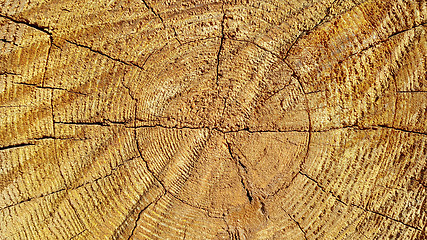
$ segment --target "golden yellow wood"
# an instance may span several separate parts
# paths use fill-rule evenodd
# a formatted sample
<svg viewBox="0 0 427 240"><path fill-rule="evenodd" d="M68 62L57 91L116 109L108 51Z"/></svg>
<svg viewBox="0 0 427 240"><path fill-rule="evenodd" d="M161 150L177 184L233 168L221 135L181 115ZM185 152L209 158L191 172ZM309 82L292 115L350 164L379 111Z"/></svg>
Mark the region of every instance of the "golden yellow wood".
<svg viewBox="0 0 427 240"><path fill-rule="evenodd" d="M278 0L256 1L173 0L111 1L50 1L0 0L0 239L326 239L426 239L427 207L427 0Z"/></svg>

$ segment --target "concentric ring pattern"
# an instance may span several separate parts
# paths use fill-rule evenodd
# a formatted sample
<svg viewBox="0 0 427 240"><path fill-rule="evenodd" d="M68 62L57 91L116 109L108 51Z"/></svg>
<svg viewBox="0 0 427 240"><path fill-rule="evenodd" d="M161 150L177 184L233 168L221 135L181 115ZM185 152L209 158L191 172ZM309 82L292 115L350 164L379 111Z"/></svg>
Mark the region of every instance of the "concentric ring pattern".
<svg viewBox="0 0 427 240"><path fill-rule="evenodd" d="M423 0L333 0L213 1L209 0L133 1L48 1L4 0L0 5L0 239L425 239L427 223L427 2Z"/></svg>

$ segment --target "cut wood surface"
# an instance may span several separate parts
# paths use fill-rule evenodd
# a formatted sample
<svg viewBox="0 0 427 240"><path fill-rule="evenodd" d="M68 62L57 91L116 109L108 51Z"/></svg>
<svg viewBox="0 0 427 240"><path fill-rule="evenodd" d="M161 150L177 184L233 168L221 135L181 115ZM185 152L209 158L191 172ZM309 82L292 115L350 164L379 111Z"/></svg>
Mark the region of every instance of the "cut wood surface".
<svg viewBox="0 0 427 240"><path fill-rule="evenodd" d="M0 0L0 239L311 239L427 239L427 0L302 0L230 1L201 0L57 1Z"/></svg>

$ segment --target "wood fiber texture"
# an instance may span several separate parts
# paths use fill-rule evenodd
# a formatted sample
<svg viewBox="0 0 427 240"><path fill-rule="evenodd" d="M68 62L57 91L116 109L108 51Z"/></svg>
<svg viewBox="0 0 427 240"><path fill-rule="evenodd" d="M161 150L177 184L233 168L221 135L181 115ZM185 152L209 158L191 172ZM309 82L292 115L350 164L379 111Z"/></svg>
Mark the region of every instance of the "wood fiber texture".
<svg viewBox="0 0 427 240"><path fill-rule="evenodd" d="M426 239L427 211L427 0L277 0L253 1L177 0L57 1L0 0L0 239L303 239Z"/></svg>

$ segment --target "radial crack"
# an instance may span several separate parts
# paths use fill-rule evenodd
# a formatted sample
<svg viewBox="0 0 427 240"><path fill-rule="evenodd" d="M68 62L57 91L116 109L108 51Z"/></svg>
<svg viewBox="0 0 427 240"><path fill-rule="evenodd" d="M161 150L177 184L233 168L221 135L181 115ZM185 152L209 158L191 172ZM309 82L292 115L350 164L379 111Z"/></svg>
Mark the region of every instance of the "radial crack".
<svg viewBox="0 0 427 240"><path fill-rule="evenodd" d="M0 14L0 18L1 17L5 18L15 23L19 24L23 24L27 26L43 32L49 35L52 35L52 33L47 30L49 28L47 27L41 26L35 23L30 23L29 20L23 19L25 20L18 20L6 15Z"/></svg>
<svg viewBox="0 0 427 240"><path fill-rule="evenodd" d="M231 158L236 161L236 165L238 168L238 174L240 178L240 181L246 193L246 196L250 204L254 199L253 194L248 185L246 182L247 181L243 175L242 175L241 171L244 171L246 176L248 173L248 171L246 165L241 162L238 156L235 156L231 148L231 144L226 140L227 148L229 152Z"/></svg>
<svg viewBox="0 0 427 240"><path fill-rule="evenodd" d="M168 190L166 190L166 194L167 193L177 200L183 204L196 209L201 210L207 214L205 215L211 218L223 218L221 217L212 216L209 210L209 209L198 206L191 204L177 196L173 193Z"/></svg>
<svg viewBox="0 0 427 240"><path fill-rule="evenodd" d="M21 74L14 73L10 72L0 72L0 75L15 75L20 76Z"/></svg>
<svg viewBox="0 0 427 240"><path fill-rule="evenodd" d="M136 218L134 227L133 227L129 236L128 239L129 240L132 238L138 225L138 221L139 221L143 212L151 206L155 206L160 199L167 193L165 191L164 193L160 195L152 202L142 209L141 210L138 214L137 218Z"/></svg>
<svg viewBox="0 0 427 240"><path fill-rule="evenodd" d="M402 33L406 32L419 27L422 26L426 25L427 24L427 20L426 22L423 22L419 24L415 24L415 25L407 29L406 29L399 31L396 32L388 36L387 38L391 38Z"/></svg>
<svg viewBox="0 0 427 240"><path fill-rule="evenodd" d="M393 221L404 225L415 230L420 231L422 230L419 227L413 226L403 222L403 221L396 219L379 212L367 209L367 207L363 207L352 203L346 203L344 202L339 198L331 191L326 191L324 187L319 184L319 182L314 179L306 174L300 171L299 174L314 182L321 190L323 192L331 194L331 196L333 196L335 200L345 205L346 206L352 206L357 208L366 212L370 212L378 215Z"/></svg>
<svg viewBox="0 0 427 240"><path fill-rule="evenodd" d="M46 62L42 78L42 82L41 86L44 87L45 81L45 77L48 67L49 59L51 51L51 50L53 43L53 38L51 34L49 37L49 46L46 58Z"/></svg>
<svg viewBox="0 0 427 240"><path fill-rule="evenodd" d="M423 132L420 132L408 130L400 128L398 128L386 125L378 125L378 127L389 129L396 130L394 131L399 131L409 133L423 135L427 135L427 133Z"/></svg>
<svg viewBox="0 0 427 240"><path fill-rule="evenodd" d="M86 95L88 94L78 92L76 91L69 90L64 88L54 87L44 86L40 86L36 84L21 82L12 82L13 84L17 84L22 85L36 87L34 88L47 89L56 90L65 91L76 94L82 95Z"/></svg>
<svg viewBox="0 0 427 240"><path fill-rule="evenodd" d="M299 222L294 219L290 214L286 212L284 208L282 207L281 207L283 211L285 211L285 212L289 217L298 227L303 234L305 240L307 240L307 235L305 231L301 226Z"/></svg>
<svg viewBox="0 0 427 240"><path fill-rule="evenodd" d="M0 147L0 151L3 150L11 149L16 148L24 147L34 145L36 144L31 143L21 143L19 144L15 144L6 146Z"/></svg>
<svg viewBox="0 0 427 240"><path fill-rule="evenodd" d="M150 167L148 163L145 159L142 154L136 132L136 128L134 131L134 135L137 151L140 157L143 161L145 164L147 170L157 182L161 185L165 192L167 192L168 191L166 187L164 185L162 181L158 178L154 172Z"/></svg>
<svg viewBox="0 0 427 240"><path fill-rule="evenodd" d="M399 90L401 91L397 91L397 93L427 93L427 90Z"/></svg>
<svg viewBox="0 0 427 240"><path fill-rule="evenodd" d="M2 211L9 208L14 207L23 203L25 203L33 200L42 198L55 194L65 191L70 191L78 189L92 183L98 182L98 181L109 177L122 166L127 162L128 162L133 160L137 158L130 158L117 165L117 166L111 169L109 173L105 175L92 180L81 184L77 186L69 188L62 188L55 191L49 193L45 193L37 196L28 198L20 201L16 203L0 208L0 211Z"/></svg>
<svg viewBox="0 0 427 240"><path fill-rule="evenodd" d="M216 64L216 84L219 89L219 74L220 58L221 52L222 50L225 37L224 32L224 31L225 13L222 4L223 18L222 16L221 27L221 35L219 48L217 53Z"/></svg>
<svg viewBox="0 0 427 240"><path fill-rule="evenodd" d="M346 206L348 206L348 204L344 202L339 198L331 191L326 191L324 187L319 184L319 182L314 179L301 171L298 172L298 173L303 176L312 181L320 188L322 192L331 194L335 199L337 201L341 203Z"/></svg>
<svg viewBox="0 0 427 240"><path fill-rule="evenodd" d="M107 54L98 50L92 49L91 47L80 44L66 39L63 39L67 42L76 46L87 49L92 52L99 54L112 60L126 65L129 66L133 66L138 68L142 70L144 69L140 66L136 64L132 63L110 56Z"/></svg>
<svg viewBox="0 0 427 240"><path fill-rule="evenodd" d="M341 63L352 57L360 54L383 43L388 41L392 38L398 35L406 32L413 29L417 28L426 24L427 24L427 22L426 22L419 24L407 29L403 30L393 33L387 37L383 39L376 42L372 43L358 51L350 54L337 62L340 63ZM406 91L401 91L404 92Z"/></svg>
<svg viewBox="0 0 427 240"><path fill-rule="evenodd" d="M19 45L12 41L11 41L4 39L0 39L0 41L5 43L9 43L15 46L19 46Z"/></svg>
<svg viewBox="0 0 427 240"><path fill-rule="evenodd" d="M142 0L142 1L147 8L157 17L159 18L161 22L165 29L167 28L165 24L163 19L160 14L155 11L153 7L146 2L146 0ZM182 43L179 39L175 28L172 26L171 25L172 31L173 29L175 39L177 40L180 45L182 45Z"/></svg>
<svg viewBox="0 0 427 240"><path fill-rule="evenodd" d="M86 231L88 230L86 229L84 229L84 230L76 234L69 239L70 240L71 240L77 237L82 234Z"/></svg>

